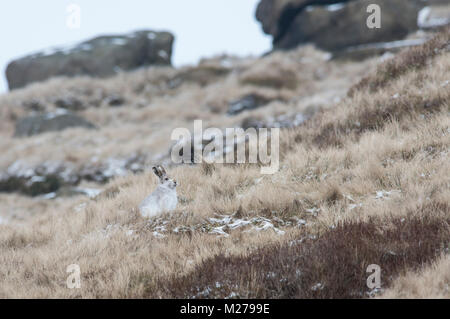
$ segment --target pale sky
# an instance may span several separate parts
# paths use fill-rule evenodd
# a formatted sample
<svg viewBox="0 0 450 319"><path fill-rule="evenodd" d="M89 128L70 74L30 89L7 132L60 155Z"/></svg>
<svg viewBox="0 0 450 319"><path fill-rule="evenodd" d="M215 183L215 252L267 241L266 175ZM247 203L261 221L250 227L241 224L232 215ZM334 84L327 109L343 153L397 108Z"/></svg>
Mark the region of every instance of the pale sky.
<svg viewBox="0 0 450 319"><path fill-rule="evenodd" d="M121 0L41 0L37 1L23 0L13 0L0 3L0 38L2 42L0 53L0 94L7 90L5 75L5 67L12 59L51 47L70 45L103 34L121 34L141 29L166 30L174 33L176 37L172 61L175 66L197 63L200 58L223 53L242 55L258 55L270 50L272 39L263 33L261 27L254 17L256 6L259 0ZM72 29L67 26L68 13L66 7L71 4L77 4L81 9L81 23L79 29Z"/></svg>

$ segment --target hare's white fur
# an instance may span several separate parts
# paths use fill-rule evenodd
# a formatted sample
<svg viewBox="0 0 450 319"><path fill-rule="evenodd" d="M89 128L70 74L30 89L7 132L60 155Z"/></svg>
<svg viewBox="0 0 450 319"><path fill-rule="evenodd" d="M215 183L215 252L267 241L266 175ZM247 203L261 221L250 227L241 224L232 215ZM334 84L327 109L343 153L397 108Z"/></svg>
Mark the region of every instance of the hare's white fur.
<svg viewBox="0 0 450 319"><path fill-rule="evenodd" d="M152 193L147 197L142 202L139 207L141 215L147 218L156 216L164 212L169 212L175 210L178 203L178 200L176 190L177 182L174 180L169 178L164 170L161 166L153 167L154 173L159 177L160 183L153 193Z"/></svg>

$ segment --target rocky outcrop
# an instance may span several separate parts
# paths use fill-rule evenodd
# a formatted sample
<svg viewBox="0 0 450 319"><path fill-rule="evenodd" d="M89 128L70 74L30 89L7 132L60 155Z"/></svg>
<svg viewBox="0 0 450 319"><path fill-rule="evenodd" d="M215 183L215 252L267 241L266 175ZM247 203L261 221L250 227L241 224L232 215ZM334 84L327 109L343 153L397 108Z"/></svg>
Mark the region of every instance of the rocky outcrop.
<svg viewBox="0 0 450 319"><path fill-rule="evenodd" d="M273 36L275 42L280 38L281 38L295 18L295 17L309 5L327 5L349 1L347 0L261 0L258 5L256 11L256 18L262 25L264 32Z"/></svg>
<svg viewBox="0 0 450 319"><path fill-rule="evenodd" d="M31 196L35 196L54 192L59 189L62 185L76 185L79 181L78 177L72 173L71 169L59 163L45 163L32 167L25 165L23 161L19 160L12 164L4 171L0 171L0 192L16 192Z"/></svg>
<svg viewBox="0 0 450 319"><path fill-rule="evenodd" d="M125 35L100 36L72 47L51 50L27 56L13 61L7 66L6 73L9 88L14 89L23 87L30 83L42 81L55 76L73 76L84 75L100 77L110 76L120 71L125 71L148 65L170 65L174 38L172 34L167 32L140 31Z"/></svg>
<svg viewBox="0 0 450 319"><path fill-rule="evenodd" d="M431 1L415 0L342 0L338 1L326 0L261 0L256 11L256 17L261 22L264 32L272 35L274 48L279 49L289 49L308 42L316 44L319 48L334 52L338 52L349 47L372 43L386 42L403 39L410 33L418 29L418 16L421 9L428 5L442 3L438 0ZM367 7L371 4L378 4L381 8L381 28L369 29L366 25L368 16Z"/></svg>
<svg viewBox="0 0 450 319"><path fill-rule="evenodd" d="M236 115L244 111L248 110L252 110L263 106L271 102L271 100L261 95L253 93L246 95L239 99L233 101L229 103L229 107L227 113L229 115Z"/></svg>
<svg viewBox="0 0 450 319"><path fill-rule="evenodd" d="M42 114L43 115L35 115L23 118L17 121L14 136L17 137L25 137L53 131L61 131L68 128L79 127L90 129L96 128L95 126L86 120L76 115L64 110L59 110L58 112Z"/></svg>
<svg viewBox="0 0 450 319"><path fill-rule="evenodd" d="M60 188L61 182L58 176L52 175L41 177L41 176L28 179L13 176L9 177L0 178L0 192L18 192L27 195L32 196L36 196L41 194L45 194L54 192Z"/></svg>
<svg viewBox="0 0 450 319"><path fill-rule="evenodd" d="M327 7L319 6L304 10L297 16L287 31L283 38L278 41L276 45L281 48L291 48L296 46L300 43L309 42L314 42L319 48L330 51L339 51L345 49L346 47L370 43L392 41L397 39L401 39L417 29L417 17L420 9L414 1L408 0L356 0L331 10ZM367 18L369 15L366 11L368 6L375 3L379 5L381 9L381 28L376 28L370 29L366 26Z"/></svg>
<svg viewBox="0 0 450 319"><path fill-rule="evenodd" d="M0 171L0 192L16 192L31 196L35 196L58 192L65 193L69 190L77 192L74 188L82 181L87 181L99 183L105 183L114 177L128 175L126 174L143 172L145 165L148 165L148 159L146 155L140 154L133 154L126 158L110 158L102 160L95 159L80 166L76 166L69 162L61 162L47 161L37 165L30 165L22 160L18 160L5 169Z"/></svg>

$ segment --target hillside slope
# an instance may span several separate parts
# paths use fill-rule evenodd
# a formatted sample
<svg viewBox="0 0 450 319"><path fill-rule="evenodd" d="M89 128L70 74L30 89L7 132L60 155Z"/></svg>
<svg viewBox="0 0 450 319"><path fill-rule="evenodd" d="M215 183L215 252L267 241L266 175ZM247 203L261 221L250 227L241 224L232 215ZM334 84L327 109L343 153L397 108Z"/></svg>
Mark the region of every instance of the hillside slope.
<svg viewBox="0 0 450 319"><path fill-rule="evenodd" d="M2 134L0 167L6 171L19 159L24 161L22 169L34 168L45 162L71 163L73 171L78 171L95 156L98 162L111 158L124 158L135 152L145 156L142 173L114 177L102 186L103 192L94 198L61 196L51 200L14 194L1 194L0 257L0 297L123 298L349 298L384 297L450 297L449 256L450 230L450 32L447 28L426 44L402 52L383 62L375 59L358 62L329 61L324 53L308 47L289 52L280 52L260 59L208 60L196 67L197 72L162 68L137 71L106 80L79 79L53 80L8 94L1 99ZM281 130L281 168L275 175L261 175L258 165L197 165L173 166L169 171L180 183L178 190L181 200L176 212L147 221L141 218L137 210L139 203L157 184L148 166L154 162L167 160L171 129L188 126L197 118L204 119L207 126L227 127L240 126L248 116L268 123L282 115L294 116L299 113L312 117L303 124ZM100 127L97 131L70 129L60 133L47 133L23 139L11 138L15 120L29 112L22 102L38 98L46 111L54 111L52 99L63 92L81 98L86 107L79 113ZM254 92L274 100L266 106L234 116L225 115L229 102ZM66 266L77 263L81 268L82 289L67 289ZM381 291L366 287L367 268L371 263L381 267ZM97 95L106 96L118 93L127 101L123 107L112 108L103 101L96 107L91 105ZM98 187L85 179L80 185ZM182 83L174 86L175 78Z"/></svg>

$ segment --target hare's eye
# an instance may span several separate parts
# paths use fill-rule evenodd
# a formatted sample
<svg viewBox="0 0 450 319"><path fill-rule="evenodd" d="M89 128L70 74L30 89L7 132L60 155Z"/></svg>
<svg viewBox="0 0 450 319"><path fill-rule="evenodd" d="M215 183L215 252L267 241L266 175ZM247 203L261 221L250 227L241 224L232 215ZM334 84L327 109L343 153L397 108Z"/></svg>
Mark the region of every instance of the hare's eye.
<svg viewBox="0 0 450 319"><path fill-rule="evenodd" d="M166 181L169 180L167 177L165 179Z"/></svg>

